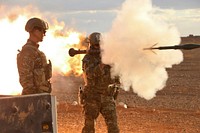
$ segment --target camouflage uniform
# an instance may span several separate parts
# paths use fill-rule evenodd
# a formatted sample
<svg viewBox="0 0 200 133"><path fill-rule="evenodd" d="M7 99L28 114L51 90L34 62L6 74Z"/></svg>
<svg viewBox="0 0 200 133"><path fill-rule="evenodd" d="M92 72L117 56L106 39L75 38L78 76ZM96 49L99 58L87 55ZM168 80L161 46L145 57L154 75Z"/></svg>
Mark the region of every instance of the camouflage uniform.
<svg viewBox="0 0 200 133"><path fill-rule="evenodd" d="M50 93L51 91L51 86L50 81L49 81L52 75L51 64L52 63L47 64L47 62L46 57L44 53L38 49L39 45L37 44L36 44L30 40L28 40L26 44L22 47L22 49L19 54L18 52L17 59L17 64L19 75L20 84L22 85L23 89L22 93L23 95L28 94L42 93L45 92Z"/></svg>
<svg viewBox="0 0 200 133"><path fill-rule="evenodd" d="M114 82L111 78L110 71L110 66L108 65L103 66L105 67L101 67L101 60L100 55L96 55L86 54L84 58L83 59L83 65L82 63L83 70L83 74L85 82L85 86L83 94L84 100L83 105L85 120L84 126L82 130L82 133L94 133L95 131L95 121L99 115L100 112L105 119L105 122L107 126L108 133L119 133L118 123L117 122L116 107L114 98L112 92L109 91L108 86Z"/></svg>

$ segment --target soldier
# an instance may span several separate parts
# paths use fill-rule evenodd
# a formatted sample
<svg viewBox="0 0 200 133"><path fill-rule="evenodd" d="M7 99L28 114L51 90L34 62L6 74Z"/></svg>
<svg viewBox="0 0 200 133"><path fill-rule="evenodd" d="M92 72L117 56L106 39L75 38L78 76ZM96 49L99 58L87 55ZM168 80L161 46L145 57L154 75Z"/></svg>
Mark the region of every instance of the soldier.
<svg viewBox="0 0 200 133"><path fill-rule="evenodd" d="M119 130L117 120L116 109L115 100L114 98L117 91L116 92L116 87L113 87L114 79L111 79L110 70L111 66L102 63L101 60L100 44L100 40L101 34L97 32L93 32L89 37L89 41L90 45L88 52L84 57L82 61L83 76L85 83L84 89L82 93L81 99L83 106L85 120L83 130L82 128L82 133L94 133L95 131L95 121L99 115L99 113L101 113L105 120L105 122L107 126L108 133L119 133Z"/></svg>
<svg viewBox="0 0 200 133"><path fill-rule="evenodd" d="M19 81L22 87L23 87L22 94L23 95L29 94L44 93L51 93L51 86L50 79L52 75L52 69L50 59L48 64L47 61L45 54L41 51L39 49L39 45L38 43L43 41L43 37L45 36L46 31L48 28L48 23L39 18L32 18L27 21L27 22L25 26L25 30L30 33L29 34L29 38L26 43L22 48L22 49L17 55L17 64L19 76Z"/></svg>

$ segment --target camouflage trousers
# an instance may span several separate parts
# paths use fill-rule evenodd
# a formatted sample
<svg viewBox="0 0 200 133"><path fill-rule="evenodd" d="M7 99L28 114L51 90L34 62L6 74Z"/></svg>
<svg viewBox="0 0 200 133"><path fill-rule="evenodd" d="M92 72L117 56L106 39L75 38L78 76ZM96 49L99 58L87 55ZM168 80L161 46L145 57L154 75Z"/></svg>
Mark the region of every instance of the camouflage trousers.
<svg viewBox="0 0 200 133"><path fill-rule="evenodd" d="M101 113L105 120L106 125L107 127L108 133L119 133L119 130L117 120L116 107L114 99L112 96L108 96L97 94L99 95L92 95L86 94L85 100L83 104L84 113L85 121L84 126L82 130L82 133L95 133L95 121L99 115Z"/></svg>
<svg viewBox="0 0 200 133"><path fill-rule="evenodd" d="M31 88L31 89L24 89L22 90L22 95L28 95L28 94L38 94L38 93L51 93L51 88L45 87L46 88L46 90L43 89ZM46 91L47 90L47 91Z"/></svg>

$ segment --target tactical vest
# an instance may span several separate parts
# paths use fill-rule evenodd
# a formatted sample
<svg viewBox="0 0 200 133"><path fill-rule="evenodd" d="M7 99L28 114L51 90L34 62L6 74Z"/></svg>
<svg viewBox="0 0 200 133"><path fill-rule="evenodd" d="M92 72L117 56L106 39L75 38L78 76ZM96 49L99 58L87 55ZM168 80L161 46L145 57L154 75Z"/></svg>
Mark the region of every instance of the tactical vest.
<svg viewBox="0 0 200 133"><path fill-rule="evenodd" d="M87 53L83 59L83 75L85 83L86 88L90 89L91 91L99 93L103 93L107 91L108 87L112 82L110 71L110 67L104 67L104 69L100 69L98 66L101 62L101 58L97 57L88 54Z"/></svg>
<svg viewBox="0 0 200 133"><path fill-rule="evenodd" d="M28 57L24 57L24 53L27 52L31 51L32 54L29 55L30 59L31 60L27 62L32 62L34 66L33 67L33 72L31 72L29 73L33 75L29 77L33 77L34 78L29 80L33 80L34 87L37 88L38 93L43 92L51 92L51 86L50 81L49 81L52 75L52 70L51 63L48 64L46 58L45 54L36 47L31 44L32 43L28 41L26 45L24 45L22 49L19 54L18 52L17 59L19 65L18 66L19 75L20 73L24 73L22 72L27 70L24 69L26 68L20 67L20 63L23 63L23 59ZM27 81L20 80L21 85L22 84L23 88L26 88L26 83L22 83L25 82ZM30 75L25 75L21 74L21 76L28 76ZM24 77L20 78L23 79L23 78ZM25 77L24 79L26 79Z"/></svg>

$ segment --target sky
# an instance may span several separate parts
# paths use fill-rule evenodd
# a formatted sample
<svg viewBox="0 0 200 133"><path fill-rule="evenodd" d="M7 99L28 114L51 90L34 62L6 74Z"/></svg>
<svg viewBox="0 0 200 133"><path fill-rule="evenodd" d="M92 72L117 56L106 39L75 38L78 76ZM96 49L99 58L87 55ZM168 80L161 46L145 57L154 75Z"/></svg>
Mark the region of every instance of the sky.
<svg viewBox="0 0 200 133"><path fill-rule="evenodd" d="M78 31L83 32L90 33L94 31L105 32L111 28L113 20L115 19L117 13L120 9L125 0L95 0L97 1L91 0L54 0L0 0L0 7L5 6L11 8L16 6L22 8L31 5L35 8L37 8L41 13L50 14L55 17L59 21L63 21L67 27L72 27ZM196 35L200 35L200 0L183 0L179 1L171 0L152 0L152 5L156 10L157 13L161 13L168 17L165 18L167 22L172 24L176 26L180 32L181 36L187 36L190 34Z"/></svg>

